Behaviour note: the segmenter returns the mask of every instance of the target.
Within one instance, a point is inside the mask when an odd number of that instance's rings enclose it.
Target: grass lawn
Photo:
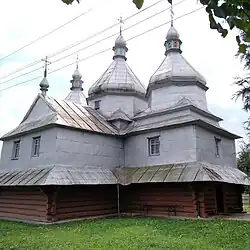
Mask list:
[[[212,221],[198,220],[176,220],[137,218],[126,218],[122,219],[117,219],[89,220],[56,225],[45,226],[31,225],[13,222],[0,221],[0,249],[32,250],[39,249],[113,249],[117,250],[124,249],[176,249],[190,249],[194,250],[199,249],[209,249],[213,250],[220,249],[242,249],[240,250],[250,249],[250,222],[236,221],[224,221],[216,220]]]
[[[246,205],[243,207],[244,211],[245,211],[250,213],[250,205]]]

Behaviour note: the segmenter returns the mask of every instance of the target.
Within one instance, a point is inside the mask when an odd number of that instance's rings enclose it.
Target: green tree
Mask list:
[[[229,30],[231,30],[236,27],[237,28],[244,33],[244,39],[242,39],[242,36],[236,36],[236,40],[238,44],[239,48],[239,53],[245,55],[247,51],[247,45],[250,41],[250,0],[199,0],[200,3],[206,7],[205,10],[210,22],[210,28],[218,31],[223,37],[227,36]],[[133,2],[139,10],[143,5],[145,0],[133,0]],[[82,0],[61,0],[67,4],[71,4],[75,1],[79,2]],[[172,4],[172,0],[168,0],[169,3]],[[221,25],[226,24],[228,25]]]
[[[237,166],[238,168],[249,176],[250,176],[250,144],[248,143],[243,142],[242,146],[241,144],[241,149],[238,155],[237,160]],[[247,186],[246,191],[250,192],[250,187],[248,187]]]

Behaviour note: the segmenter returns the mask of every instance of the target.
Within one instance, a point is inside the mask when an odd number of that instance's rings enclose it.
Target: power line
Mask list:
[[[161,27],[166,25],[170,23],[172,21],[167,21],[169,22],[166,22],[148,30],[137,35],[128,39],[127,41],[135,39],[143,35]],[[17,84],[11,86],[0,90],[0,92],[4,91],[11,88],[15,87],[19,85],[24,84],[31,81],[35,80],[39,78],[41,78],[41,76],[37,76],[37,77],[31,79]],[[92,56],[89,56],[78,61],[81,62],[91,58],[106,52],[110,50],[110,48],[108,48],[106,49],[101,51],[91,55]],[[177,20],[194,13],[202,9],[204,9],[203,5],[202,7],[198,8],[194,10],[184,14],[174,19],[175,20]],[[74,64],[75,64],[75,62],[71,62],[73,63],[70,63],[61,67],[50,72],[47,74],[51,74],[58,71],[70,66]]]
[[[0,62],[5,59],[13,55],[27,47],[35,43],[49,35],[62,28],[79,18],[83,16],[93,10],[91,9],[90,9],[87,11],[82,13],[76,17],[61,25],[55,29],[41,36],[29,43],[23,46],[7,55],[1,58],[0,57]]]
[[[166,22],[148,30],[139,34],[128,39],[126,40],[128,41],[132,40],[143,35],[161,27],[170,23],[172,22],[170,21],[168,21]],[[101,54],[110,50],[110,48],[106,48],[108,49],[103,50],[83,59],[79,60],[79,62],[84,61],[97,55]],[[204,8],[203,6],[199,8],[187,13],[180,16],[174,19],[175,20],[177,20],[191,14],[196,12]],[[74,64],[75,64],[75,62],[71,62],[73,63],[68,64],[50,72],[48,73],[51,74],[55,72],[65,68]]]
[[[52,62],[53,63],[54,63],[58,62],[75,54],[80,52],[81,51],[89,48],[110,38],[111,38],[119,34],[119,32],[117,32],[110,35],[93,43],[78,50],[60,58]],[[170,7],[169,7],[154,14],[128,27],[122,30],[124,31],[128,30],[150,19],[170,9]],[[176,4],[176,5],[181,3],[187,0],[183,0]]]
[[[119,23],[116,23],[112,25],[90,36],[86,38],[68,46],[56,52],[49,56],[50,58],[55,56],[56,55],[63,53],[63,52],[72,48],[76,46],[93,38],[109,30],[110,29],[115,27],[119,25]],[[154,6],[165,0],[160,0],[139,11],[124,19],[123,21],[126,21],[141,13]]]
[[[24,81],[11,86],[5,88],[0,90],[0,92],[10,89],[14,87],[16,87],[23,84],[33,81],[37,79],[41,78],[41,76],[37,76],[37,77]]]
[[[30,63],[20,68],[19,68],[12,72],[6,75],[5,75],[2,77],[0,79],[1,80],[14,74],[19,72],[20,71],[24,70],[25,69],[33,66],[41,62],[41,60],[38,60],[32,63]]]
[[[110,26],[109,27],[90,36],[83,40],[79,41],[78,42],[64,48],[59,51],[56,52],[49,56],[49,58],[53,57],[80,44],[91,39],[95,37],[118,25],[119,24],[115,24]],[[41,62],[42,61],[38,60],[26,65],[0,78],[0,80],[10,76],[23,70],[30,67],[35,65]],[[165,0],[160,0],[152,4],[145,8],[126,18],[125,20],[128,20],[133,17],[139,14],[156,5]],[[0,61],[12,55],[10,54],[0,59]],[[27,47],[33,43],[29,43],[31,44],[24,46]],[[19,51],[24,48],[21,48],[18,50]],[[12,54],[16,53],[18,51],[14,52]],[[35,42],[34,40],[33,44]],[[51,31],[50,33],[52,33]],[[48,33],[47,35],[49,35]]]
[[[127,41],[128,41],[132,40],[136,38],[152,31],[165,25],[171,23],[171,21],[167,21],[169,22],[166,22],[153,28],[139,34],[131,38],[127,39]],[[196,9],[192,11],[182,15],[174,19],[175,20],[177,20],[189,15],[194,13],[204,8],[204,6],[201,7]]]
[[[0,83],[1,84],[3,84],[9,82],[18,78],[26,75],[32,73],[41,69],[42,68],[44,67],[42,66],[38,68],[37,68],[22,74],[12,78]]]

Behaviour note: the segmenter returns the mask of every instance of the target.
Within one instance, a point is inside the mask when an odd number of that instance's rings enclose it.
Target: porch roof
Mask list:
[[[188,163],[173,164],[141,167],[119,167],[111,170],[98,167],[93,167],[79,166],[75,167],[66,165],[57,165],[43,166],[36,168],[0,172],[0,186],[33,186],[56,185],[81,185],[118,184],[127,185],[135,183],[172,183],[195,182],[220,182],[245,185],[250,185],[250,178],[244,173],[238,169],[226,166],[214,165],[208,163],[198,162],[190,162]]]
[[[238,169],[226,166],[217,165],[213,165],[208,163],[198,162],[188,162],[190,163],[185,163],[153,166],[130,168],[124,168],[116,169],[118,178],[120,184],[126,185],[134,183],[163,183],[167,182],[169,183],[173,182],[177,183],[186,182],[222,182],[235,184],[250,185],[250,178],[244,173]]]

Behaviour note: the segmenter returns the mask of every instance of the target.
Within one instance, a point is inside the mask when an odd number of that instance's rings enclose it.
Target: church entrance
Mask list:
[[[217,185],[216,186],[216,199],[217,209],[217,213],[223,213],[225,212],[224,203],[224,195],[223,188],[221,184]]]

